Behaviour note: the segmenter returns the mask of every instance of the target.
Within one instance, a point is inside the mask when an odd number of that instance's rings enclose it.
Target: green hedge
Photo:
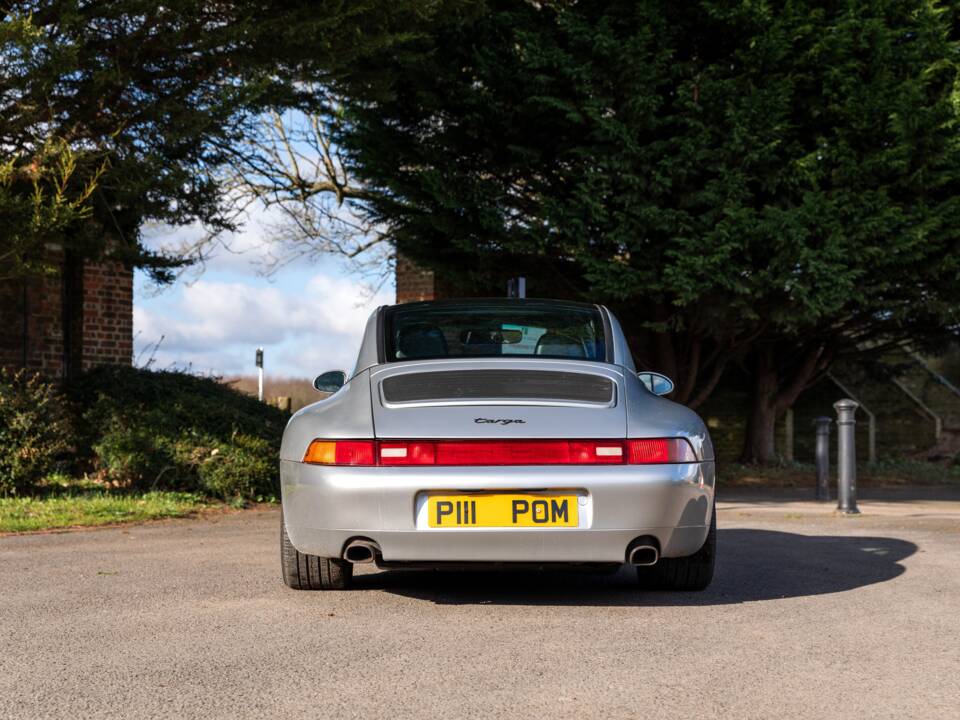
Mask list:
[[[98,367],[70,385],[70,397],[77,412],[80,444],[92,469],[107,479],[142,489],[166,489],[196,491],[219,498],[254,498],[278,495],[278,453],[286,415],[281,411],[212,379],[171,371],[158,372],[120,366]]]
[[[30,493],[38,479],[62,469],[68,464],[74,440],[68,411],[64,399],[54,385],[24,371],[13,374],[0,369],[0,496]]]
[[[273,498],[279,494],[278,455],[286,414],[214,380],[179,372],[157,372],[121,366],[97,368],[70,382],[62,397],[50,383],[21,377],[15,385],[8,376],[0,379],[0,423],[9,416],[20,419],[15,424],[4,423],[0,438],[0,493],[29,492],[49,473],[58,470],[90,475],[117,487],[139,490],[175,490],[201,493],[209,497],[251,499]]]

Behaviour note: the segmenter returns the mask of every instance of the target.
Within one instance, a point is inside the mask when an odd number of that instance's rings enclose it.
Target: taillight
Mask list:
[[[334,465],[370,466],[376,465],[375,450],[376,443],[372,441],[347,441],[339,440],[335,441],[313,440],[308,448],[302,462],[313,464]]]
[[[331,465],[379,466],[496,466],[519,465],[606,465],[697,462],[692,447],[684,438],[611,440],[513,440],[499,441],[449,440],[373,441],[313,440],[303,459],[304,463]]]
[[[621,441],[566,441],[544,440],[490,441],[466,441],[445,440],[441,441],[381,442],[379,448],[379,464],[386,466],[423,465],[460,466],[505,465],[619,464],[623,463],[623,445]]]
[[[415,442],[379,442],[378,461],[380,465],[398,466],[419,465],[436,465],[436,444],[432,442]]]
[[[683,438],[659,439],[633,439],[627,441],[627,463],[632,464],[652,464],[696,462],[696,458],[689,442]]]

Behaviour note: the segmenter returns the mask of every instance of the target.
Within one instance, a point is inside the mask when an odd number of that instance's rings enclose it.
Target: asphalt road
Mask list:
[[[960,698],[960,502],[864,504],[864,517],[838,518],[809,503],[781,505],[734,498],[720,507],[718,574],[709,592],[688,595],[638,592],[627,575],[364,572],[351,592],[307,593],[287,590],[279,578],[276,511],[253,511],[215,517],[91,531],[0,538],[0,717],[251,718],[543,718],[958,718]]]

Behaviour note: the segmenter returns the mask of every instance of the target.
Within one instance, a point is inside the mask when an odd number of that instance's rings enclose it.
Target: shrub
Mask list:
[[[61,468],[71,448],[71,437],[69,417],[64,400],[54,384],[24,370],[12,374],[0,369],[0,495],[21,494],[32,491],[43,478]]]
[[[138,488],[159,487],[164,474],[174,468],[173,461],[164,447],[164,437],[155,433],[145,426],[145,422],[130,423],[126,418],[108,417],[104,425],[101,437],[91,446],[96,458],[96,471],[103,479]],[[176,483],[177,478],[168,478],[164,486],[169,487]],[[190,483],[184,478],[180,485],[187,487]],[[148,417],[140,420],[148,422]]]
[[[276,448],[262,438],[238,433],[232,438],[232,442],[212,449],[209,454],[198,466],[200,487],[206,494],[225,499],[232,497],[254,498],[277,495],[276,478],[278,465]]]
[[[278,456],[282,431],[287,418],[283,412],[211,379],[180,372],[160,371],[115,366],[95,369],[71,384],[71,395],[77,411],[78,443],[88,468],[105,479],[141,489],[188,490],[222,498],[252,498],[278,495]]]

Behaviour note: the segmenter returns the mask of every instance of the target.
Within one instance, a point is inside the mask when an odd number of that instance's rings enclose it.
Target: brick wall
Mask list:
[[[0,282],[0,366],[15,371],[24,367],[51,377],[60,377],[101,364],[129,364],[132,359],[132,271],[117,262],[91,263],[80,260],[65,261],[61,250],[49,250],[59,266],[58,272],[49,276],[22,281]]]
[[[437,299],[437,284],[434,272],[422,269],[402,255],[398,255],[396,266],[396,304]]]
[[[27,359],[27,368],[53,376],[62,375],[63,349],[62,281],[60,276],[45,277],[28,285],[26,321]]]
[[[23,281],[9,281],[0,283],[0,365],[14,371],[24,367],[51,376],[62,375],[63,346],[62,305],[62,275],[56,274]],[[61,252],[53,248],[52,252],[62,262]]]
[[[130,364],[132,360],[133,344],[133,272],[117,261],[97,264],[85,264],[83,271],[82,365],[84,369],[103,364]]]

